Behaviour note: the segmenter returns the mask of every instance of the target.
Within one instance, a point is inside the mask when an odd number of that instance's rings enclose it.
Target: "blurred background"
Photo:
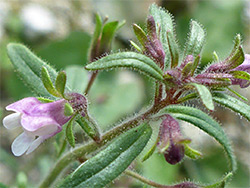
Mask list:
[[[243,44],[245,53],[250,53],[250,1],[232,0],[208,0],[204,1],[194,0],[169,1],[133,0],[99,0],[68,1],[36,0],[23,1],[13,0],[0,0],[0,120],[9,113],[4,110],[6,105],[28,96],[34,96],[18,78],[15,73],[6,53],[6,45],[11,42],[18,42],[26,45],[40,57],[58,70],[64,69],[68,74],[68,82],[74,82],[71,80],[79,80],[79,85],[75,86],[76,92],[83,92],[87,84],[88,74],[82,67],[88,63],[87,56],[91,38],[95,25],[95,13],[99,12],[103,19],[106,15],[111,20],[126,21],[126,25],[119,30],[113,43],[113,51],[124,50],[132,50],[128,40],[135,40],[131,24],[136,23],[143,27],[148,13],[149,6],[154,2],[168,10],[173,14],[176,25],[176,31],[180,46],[184,46],[188,31],[190,18],[199,21],[205,28],[207,35],[206,44],[201,58],[204,64],[212,61],[212,54],[215,50],[221,59],[225,58],[233,46],[233,39],[237,33],[243,34]],[[120,120],[128,117],[149,105],[153,95],[151,80],[131,71],[120,70],[100,73],[89,94],[90,106],[90,111],[104,131],[115,125]],[[228,170],[226,158],[220,146],[208,136],[190,125],[182,123],[182,127],[187,137],[192,138],[192,146],[203,153],[204,158],[196,161],[187,159],[180,164],[173,166],[166,163],[162,155],[155,154],[145,162],[141,164],[140,159],[132,165],[139,173],[159,183],[168,184],[186,179],[193,179],[199,182],[207,183],[216,181]],[[9,131],[4,128],[1,120],[0,125],[0,182],[11,187],[37,187],[38,183],[43,179],[58,158],[57,151],[58,144],[63,138],[64,131],[60,135],[50,139],[43,144],[32,154],[14,158],[10,150],[11,143],[22,130]],[[249,123],[235,114],[218,106],[212,115],[220,121],[231,139],[235,150],[239,165],[238,170],[231,184],[227,187],[236,188],[243,188],[250,187],[250,127]],[[118,180],[107,187],[144,187],[141,183],[122,175]],[[78,144],[87,140],[87,136],[76,126],[75,129]],[[235,89],[250,100],[250,88],[242,90],[236,86]],[[152,125],[154,129],[154,135],[151,141],[153,144],[160,121]],[[73,163],[64,173],[70,172],[79,164]]]

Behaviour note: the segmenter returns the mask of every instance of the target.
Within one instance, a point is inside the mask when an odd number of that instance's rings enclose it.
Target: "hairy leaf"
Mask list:
[[[67,80],[66,76],[66,72],[64,71],[60,71],[58,74],[58,75],[56,79],[55,85],[56,89],[60,94],[62,96],[64,96],[64,94],[66,83],[66,78]]]
[[[192,84],[188,84],[194,86],[198,93],[203,103],[208,109],[212,111],[214,110],[214,106],[212,98],[212,96],[209,90],[206,86],[194,83],[190,83]]]
[[[74,118],[71,118],[67,125],[66,130],[66,137],[69,144],[73,147],[75,147],[75,139],[73,131],[73,127],[74,119],[76,118],[72,117]]]
[[[138,40],[143,47],[145,47],[145,44],[147,41],[148,40],[146,34],[141,27],[140,28],[137,24],[133,24],[133,29],[136,36]]]
[[[86,68],[88,70],[97,70],[110,69],[120,67],[125,67],[135,69],[146,74],[147,75],[152,77],[158,80],[163,80],[163,73],[161,69],[157,66],[154,61],[144,55],[133,52],[122,52],[113,54],[110,55],[102,58],[92,63],[87,65]]]
[[[231,71],[230,74],[231,74],[235,77],[234,78],[246,80],[250,81],[250,74],[244,71]]]
[[[44,67],[42,67],[41,72],[41,79],[42,81],[44,86],[49,93],[54,96],[59,97],[60,97],[60,95],[56,89],[55,88],[51,80],[48,70]]]
[[[77,168],[75,172],[68,176],[58,187],[62,188],[75,187],[93,187],[100,188],[106,185],[122,173],[131,163],[139,154],[145,146],[150,138],[152,131],[148,124],[144,123],[138,127],[132,129],[126,132],[116,139],[106,148],[100,152],[95,156],[88,160]]]
[[[184,54],[184,58],[188,55],[192,55],[196,57],[198,55],[199,55],[204,44],[205,40],[205,32],[201,26],[200,25],[200,24],[195,21],[192,20],[190,26],[190,31],[188,40],[187,40],[185,49]]]
[[[213,95],[213,99],[215,102],[220,104],[238,113],[244,117],[249,121],[250,121],[250,106],[236,98],[226,94],[218,92],[214,92]]]
[[[244,55],[243,49],[240,45],[236,50],[232,57],[230,57],[225,60],[228,65],[226,66],[230,67],[230,69],[236,68],[237,67],[243,63],[245,58]]]
[[[173,33],[168,31],[167,34],[167,39],[169,47],[171,58],[171,68],[173,68],[177,66],[178,66],[179,56],[179,51],[178,46],[175,40]]]
[[[95,29],[94,33],[92,37],[89,53],[89,59],[92,60],[97,56],[97,50],[98,46],[97,44],[99,40],[100,35],[101,36],[102,29],[103,23],[102,25],[102,20],[99,14],[96,14],[95,22],[96,26],[95,24]]]
[[[44,87],[40,76],[42,67],[45,67],[48,71],[53,82],[56,79],[57,73],[53,68],[40,59],[35,55],[26,47],[24,45],[11,43],[7,47],[7,51],[10,59],[13,65],[20,77],[23,82],[35,93],[43,97],[48,97],[54,99],[55,97],[50,94]]]
[[[185,155],[192,159],[197,159],[202,157],[202,154],[198,151],[194,149],[189,146],[187,145],[189,144],[184,144],[185,150]]]

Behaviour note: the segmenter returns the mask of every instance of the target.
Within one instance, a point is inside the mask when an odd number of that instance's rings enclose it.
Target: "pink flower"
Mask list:
[[[63,125],[72,118],[69,115],[68,117],[64,115],[64,108],[66,100],[62,99],[54,102],[48,103],[42,103],[37,99],[33,97],[28,97],[30,98],[25,98],[9,105],[5,108],[7,110],[16,112],[7,116],[3,120],[3,125],[8,129],[13,129],[17,127],[22,127],[23,131],[13,142],[11,148],[12,151],[15,156],[20,156],[24,154],[24,153],[28,154],[35,150],[43,141],[53,136],[58,133],[62,130],[62,125]]]

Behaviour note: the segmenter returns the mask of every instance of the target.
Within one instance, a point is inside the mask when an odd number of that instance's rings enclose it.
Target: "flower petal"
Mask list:
[[[21,122],[20,124],[21,118],[21,113],[17,112],[12,114],[11,114],[7,116],[3,119],[3,124],[5,128],[9,129],[13,129],[17,127],[21,126]]]
[[[35,137],[31,137],[29,136],[24,132],[18,136],[13,142],[11,146],[11,149],[14,155],[16,156],[20,156],[25,153],[32,143],[34,141]]]
[[[64,115],[64,108],[66,101],[63,99],[60,100],[49,103],[44,103],[35,105],[34,107],[26,110],[26,112],[24,112],[25,115],[34,117],[35,118],[48,118],[52,119],[62,126],[64,124],[71,118]]]
[[[58,128],[60,128],[60,126],[56,124],[50,124],[52,125],[47,125],[43,127],[42,127],[39,129],[31,133],[34,133],[36,137],[37,136],[45,136],[50,135],[56,132],[57,132]]]
[[[34,151],[44,140],[45,139],[41,136],[39,137],[35,140],[34,140],[28,149],[26,153],[26,155],[27,155]]]
[[[41,128],[48,125],[57,125],[57,122],[53,119],[50,117],[36,116],[32,116],[24,114],[23,115],[21,120],[21,124],[23,128],[29,132],[33,132],[36,131]]]
[[[33,105],[41,104],[39,100],[37,98],[33,97],[29,97],[18,101],[11,104],[6,107],[6,110],[18,112],[22,113],[33,108],[35,106]]]

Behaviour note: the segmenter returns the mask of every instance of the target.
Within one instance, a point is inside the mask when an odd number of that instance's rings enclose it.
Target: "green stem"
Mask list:
[[[146,178],[142,176],[137,173],[130,170],[125,170],[124,172],[125,174],[134,178],[148,185],[159,188],[169,188],[173,186],[168,186],[160,184],[157,183],[147,179]]]

